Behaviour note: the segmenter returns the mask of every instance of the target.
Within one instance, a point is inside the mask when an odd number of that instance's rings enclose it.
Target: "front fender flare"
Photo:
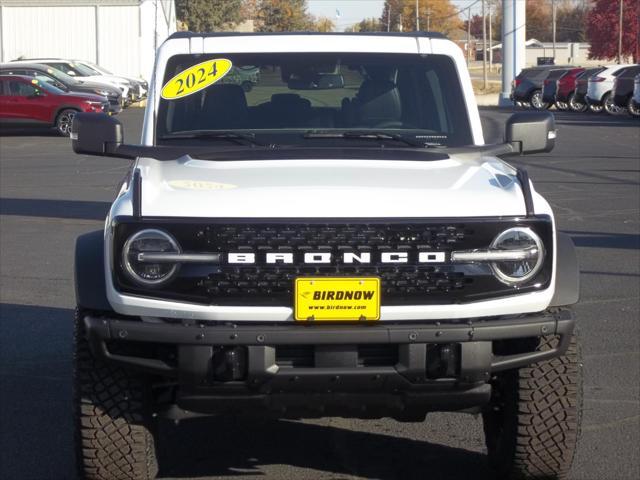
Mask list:
[[[87,309],[97,311],[112,311],[112,308],[107,299],[106,290],[104,266],[104,232],[100,230],[87,233],[79,236],[76,241],[74,266],[76,301],[78,306]]]
[[[570,305],[577,303],[579,299],[580,281],[580,276],[576,250],[571,237],[565,234],[558,233],[557,238],[555,292],[551,302],[550,307],[556,307]]]

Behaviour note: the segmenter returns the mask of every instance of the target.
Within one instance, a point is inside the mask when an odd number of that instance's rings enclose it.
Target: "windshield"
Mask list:
[[[96,72],[81,64],[73,62],[49,62],[48,65],[57,70],[65,73],[70,76],[75,76],[79,77],[92,76],[96,75]]]
[[[102,67],[92,63],[87,62],[83,62],[79,64],[81,65],[92,70],[98,74],[110,75],[114,75],[109,71]]]
[[[339,145],[365,139],[377,142],[393,142],[400,146],[460,146],[472,144],[472,139],[464,98],[454,63],[449,57],[440,55],[357,53],[301,53],[262,54],[179,55],[171,58],[166,68],[157,120],[157,143],[162,144],[191,136],[199,142],[230,140],[230,133],[250,135],[260,144],[303,144],[311,142]]]
[[[63,72],[55,68],[47,67],[46,70],[47,73],[65,84],[78,84],[77,80]]]
[[[53,85],[49,79],[45,77],[41,78],[37,77],[31,82],[35,85],[50,93],[57,95],[64,94],[65,92],[59,88]]]

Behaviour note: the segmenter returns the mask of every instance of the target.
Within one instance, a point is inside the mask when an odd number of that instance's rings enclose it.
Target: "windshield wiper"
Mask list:
[[[202,139],[225,140],[237,143],[243,145],[247,143],[258,146],[265,146],[265,145],[255,140],[255,134],[251,133],[234,132],[215,130],[192,130],[190,131],[180,131],[165,135],[159,137],[159,140],[190,139]]]
[[[411,146],[426,148],[442,147],[443,145],[435,143],[424,142],[406,135],[397,134],[379,131],[356,131],[334,132],[309,131],[304,134],[303,138],[320,138],[335,139],[337,138],[352,139],[392,140],[401,142]]]

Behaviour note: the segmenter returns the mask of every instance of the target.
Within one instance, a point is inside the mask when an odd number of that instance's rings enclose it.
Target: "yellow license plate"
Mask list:
[[[295,321],[365,321],[380,320],[380,279],[375,277],[356,278],[336,277],[320,277],[295,279]]]

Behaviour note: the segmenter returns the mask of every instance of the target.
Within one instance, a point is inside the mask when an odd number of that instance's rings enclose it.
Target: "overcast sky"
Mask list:
[[[313,15],[329,17],[336,22],[337,31],[342,31],[347,27],[359,22],[363,19],[373,17],[380,18],[385,0],[308,0],[309,10]],[[472,13],[479,11],[480,1],[472,0],[450,0],[459,9],[463,9],[467,7],[471,4],[475,4],[472,8]],[[429,1],[433,2],[442,0],[418,0],[421,2]],[[340,11],[340,17],[336,19],[336,10]]]

